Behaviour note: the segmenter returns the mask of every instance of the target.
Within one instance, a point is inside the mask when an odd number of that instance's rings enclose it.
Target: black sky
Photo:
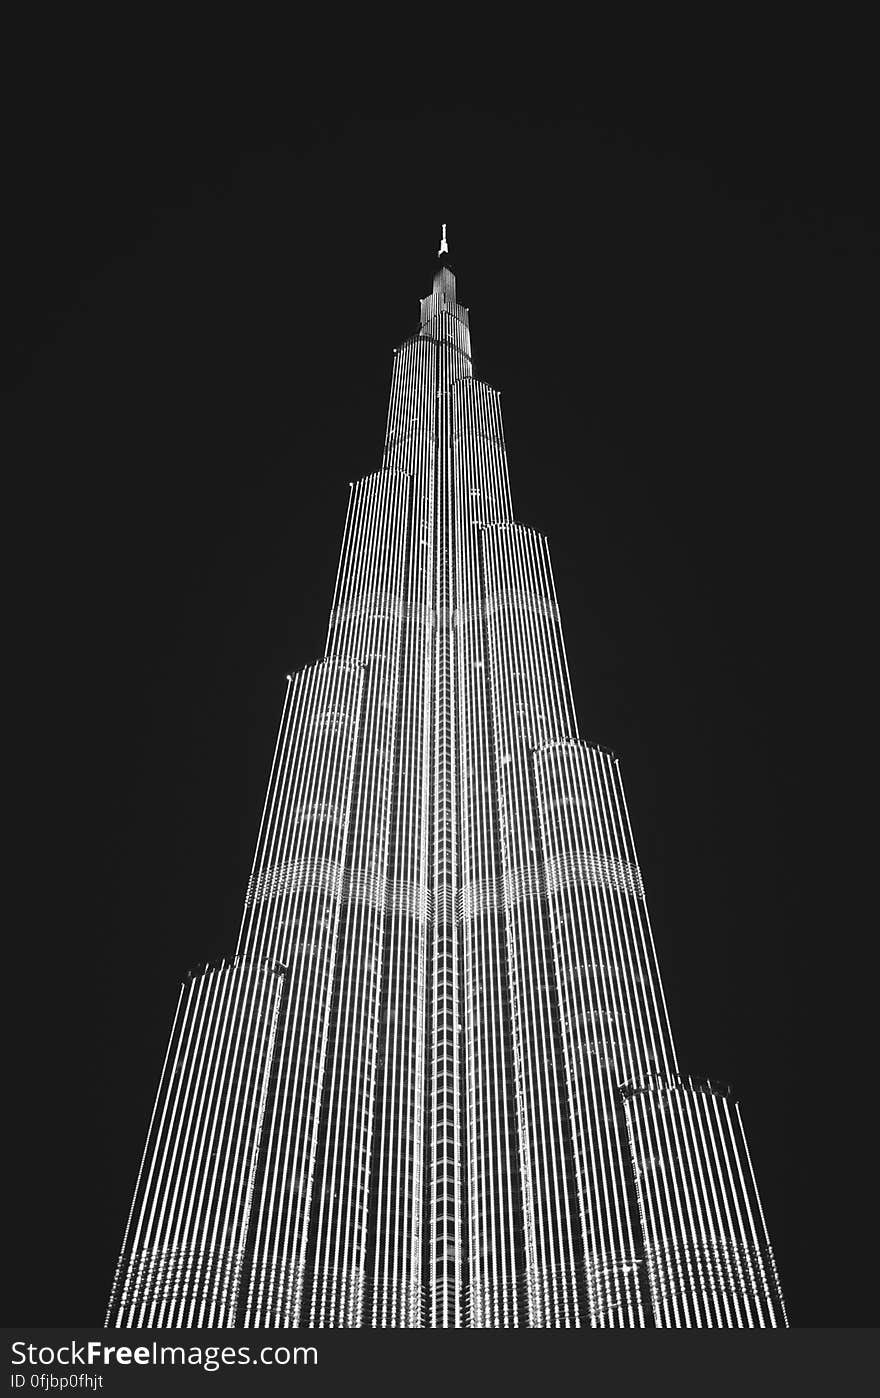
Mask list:
[[[13,435],[7,459],[7,633],[14,715],[7,727],[10,802],[16,828],[7,944],[20,963],[10,977],[10,1166],[17,1227],[11,1322],[94,1325],[103,1313],[181,975],[194,964],[233,948],[287,673],[321,655],[349,481],[379,466],[393,347],[415,331],[444,218],[461,299],[470,307],[477,374],[501,389],[516,514],[549,534],[582,733],[619,752],[683,1068],[733,1082],[738,1092],[793,1322],[804,1326],[873,1324],[874,937],[862,794],[870,721],[863,689],[875,633],[870,605],[877,278],[872,102],[853,37],[832,49],[693,36],[698,61],[590,63],[464,64],[452,48],[401,58],[394,80],[315,79],[303,47],[286,63],[142,54],[134,38],[110,37],[113,60],[66,50],[61,34],[15,90],[7,133],[5,420]]]

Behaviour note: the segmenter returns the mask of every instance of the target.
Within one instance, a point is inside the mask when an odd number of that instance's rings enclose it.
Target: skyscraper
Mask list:
[[[420,329],[395,352],[382,468],[351,486],[324,658],[289,678],[236,954],[183,982],[108,1312],[116,1326],[776,1326],[787,1322],[737,1103],[725,1085],[679,1074],[616,755],[579,735],[546,539],[513,517],[498,392],[473,376],[468,312],[457,300],[444,229],[431,293],[422,300]]]

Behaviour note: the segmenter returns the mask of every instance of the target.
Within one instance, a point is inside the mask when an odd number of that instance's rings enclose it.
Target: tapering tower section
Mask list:
[[[118,1326],[776,1326],[786,1319],[738,1108],[728,1088],[680,1074],[668,1022],[617,757],[579,736],[546,538],[514,519],[498,392],[474,376],[468,312],[458,301],[444,225],[432,289],[422,301],[419,330],[396,350],[381,468],[351,485],[325,657],[289,679],[237,949],[231,959],[189,975],[183,986],[107,1314]]]

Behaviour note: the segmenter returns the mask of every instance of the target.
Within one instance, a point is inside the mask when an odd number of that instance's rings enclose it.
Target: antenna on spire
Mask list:
[[[438,252],[438,257],[449,252],[446,234],[447,225],[443,222],[442,227],[442,233],[440,245]]]

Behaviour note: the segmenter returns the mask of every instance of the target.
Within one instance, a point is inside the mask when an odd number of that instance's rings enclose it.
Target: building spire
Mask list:
[[[439,257],[449,252],[446,234],[447,225],[443,222],[441,240],[437,255]]]

